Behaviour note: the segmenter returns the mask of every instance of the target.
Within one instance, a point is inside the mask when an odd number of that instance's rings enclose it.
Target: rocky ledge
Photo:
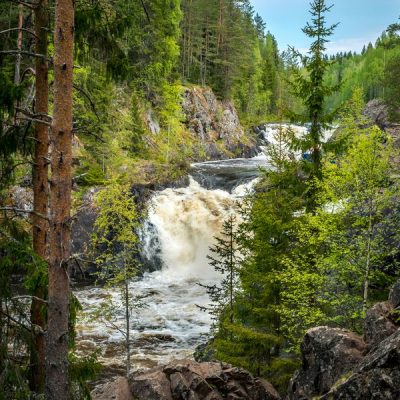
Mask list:
[[[254,377],[243,369],[235,368],[228,364],[212,362],[198,363],[191,360],[181,360],[143,372],[137,372],[132,375],[129,380],[130,391],[125,390],[129,382],[121,377],[92,392],[92,400],[104,400],[108,399],[123,400],[130,400],[134,399],[147,400],[218,400],[226,399],[231,400],[245,399],[254,400],[279,400],[280,396],[269,382]],[[109,397],[109,393],[113,393],[113,397]]]

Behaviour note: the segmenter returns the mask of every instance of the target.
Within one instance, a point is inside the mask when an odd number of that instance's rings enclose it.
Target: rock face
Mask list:
[[[363,111],[364,116],[371,120],[371,121],[382,129],[385,129],[389,124],[389,119],[388,110],[383,100],[377,99],[373,99],[366,104]]]
[[[392,305],[395,309],[396,308],[400,307],[400,280],[398,280],[394,285],[391,290],[389,296],[389,301]]]
[[[400,325],[397,312],[400,305],[400,279],[393,287],[389,296],[389,301],[376,304],[367,312],[364,324],[364,336],[365,342],[358,336],[348,331],[325,327],[312,328],[305,336],[301,348],[303,359],[301,368],[294,376],[289,386],[288,399],[295,400],[317,398],[325,400],[376,400],[400,400]]]
[[[193,134],[198,137],[204,146],[207,158],[212,159],[218,159],[230,157],[249,157],[257,154],[257,147],[254,140],[249,140],[241,126],[238,115],[235,108],[231,102],[226,101],[222,102],[218,101],[211,89],[195,87],[185,90],[182,106],[186,119],[186,125]]]
[[[105,384],[93,390],[91,394],[93,400],[133,400],[133,398],[129,388],[128,380],[124,377],[118,377],[113,381]]]
[[[289,389],[289,399],[307,399],[317,395],[321,395],[328,392],[334,383],[343,375],[354,369],[362,359],[366,345],[362,338],[349,331],[335,328],[323,327],[317,327],[308,331],[304,338],[301,346],[302,356],[302,363],[301,368],[292,379]]]
[[[94,197],[98,189],[96,188],[91,188],[84,196],[82,205],[73,221],[71,228],[71,243],[72,253],[80,258],[86,258],[85,256],[91,241],[91,236],[93,232],[94,225],[97,215],[97,211],[94,204]],[[88,278],[91,272],[95,271],[95,265],[82,265],[72,264],[71,268],[72,268],[71,274],[75,279],[84,280]]]
[[[143,400],[218,400],[222,399],[277,400],[281,398],[271,384],[263,380],[253,378],[247,371],[225,364],[208,362],[204,363],[199,363],[190,360],[174,361],[165,367],[160,367],[141,373],[134,373],[130,379],[130,387],[134,397]]]
[[[372,348],[381,343],[385,339],[395,333],[398,328],[392,320],[390,315],[393,310],[393,306],[388,302],[384,302],[376,304],[367,312],[364,324],[364,336],[365,340],[368,344],[369,348]]]
[[[399,330],[379,344],[373,351],[368,354],[349,378],[342,383],[338,385],[322,398],[324,400],[348,399],[357,400],[366,400],[370,399],[379,400],[396,400],[400,399],[400,330]]]

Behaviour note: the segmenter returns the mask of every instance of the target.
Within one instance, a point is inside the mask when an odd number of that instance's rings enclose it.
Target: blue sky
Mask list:
[[[327,4],[335,4],[328,15],[328,23],[341,22],[327,46],[327,53],[335,53],[339,51],[360,51],[364,45],[370,41],[374,43],[376,39],[386,28],[390,24],[396,22],[400,14],[400,0],[327,0]],[[251,0],[256,12],[262,16],[267,25],[267,29],[275,36],[281,50],[287,49],[287,45],[294,45],[298,50],[303,51],[308,48],[309,41],[302,32],[301,29],[309,19],[309,6],[310,0]]]

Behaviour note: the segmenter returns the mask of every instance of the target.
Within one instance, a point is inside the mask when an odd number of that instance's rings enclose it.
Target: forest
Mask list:
[[[351,51],[328,54],[327,47],[338,26],[326,24],[327,15],[335,17],[335,5],[325,0],[312,0],[302,32],[312,42],[306,54],[292,47],[281,49],[273,33],[248,0],[0,0],[0,400],[25,399],[162,399],[396,399],[400,394],[400,271],[399,154],[400,144],[400,23],[397,14],[374,43],[366,43],[361,52]]]

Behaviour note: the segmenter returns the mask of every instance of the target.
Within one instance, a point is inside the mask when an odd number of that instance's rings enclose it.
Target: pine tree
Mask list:
[[[55,12],[54,59],[54,111],[51,135],[53,146],[51,163],[50,221],[49,250],[48,317],[48,324],[46,340],[46,398],[53,399],[66,400],[70,398],[69,389],[68,360],[69,305],[70,293],[69,278],[67,270],[70,259],[71,192],[72,180],[71,172],[72,162],[72,105],[73,75],[74,19],[74,4],[69,0],[57,0]]]

